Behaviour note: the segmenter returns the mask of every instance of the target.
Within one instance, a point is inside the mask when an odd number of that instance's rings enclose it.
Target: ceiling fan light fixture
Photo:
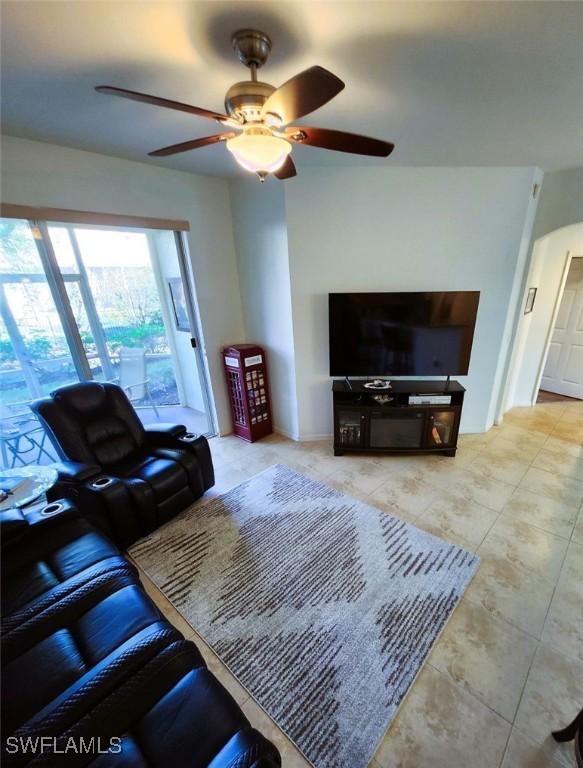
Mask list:
[[[271,50],[271,40],[267,35],[255,29],[240,29],[232,36],[232,44],[240,60],[250,71],[248,79],[234,83],[225,94],[225,112],[221,113],[165,98],[114,86],[100,85],[95,88],[99,92],[216,121],[222,126],[222,132],[173,144],[148,153],[152,157],[165,157],[224,142],[241,167],[256,174],[262,182],[270,174],[283,181],[295,177],[298,173],[291,153],[292,147],[301,143],[322,149],[374,157],[387,157],[394,148],[394,144],[365,136],[336,130],[311,127],[292,127],[296,121],[325,105],[342,91],[345,85],[337,76],[320,66],[314,65],[297,74],[276,88],[269,83],[258,80],[257,72],[265,63]]]
[[[291,144],[285,139],[272,135],[270,131],[260,128],[250,128],[241,134],[226,141],[227,148],[233,155],[240,166],[249,171],[260,174],[273,173],[281,168],[292,149]]]

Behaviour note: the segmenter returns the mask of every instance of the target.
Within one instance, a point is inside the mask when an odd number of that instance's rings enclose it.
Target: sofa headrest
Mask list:
[[[54,400],[67,409],[71,409],[81,414],[99,410],[105,405],[107,398],[107,391],[105,386],[97,382],[81,382],[62,387],[51,393]]]

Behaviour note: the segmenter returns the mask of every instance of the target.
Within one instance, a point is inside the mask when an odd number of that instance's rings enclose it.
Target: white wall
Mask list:
[[[527,292],[530,287],[537,287],[537,292],[533,312],[521,316],[517,333],[514,359],[508,391],[508,407],[532,405],[536,400],[538,390],[554,322],[567,272],[569,257],[583,255],[583,223],[562,228],[536,241],[525,287],[521,308],[523,313]]]
[[[480,290],[481,296],[469,375],[459,379],[468,388],[461,429],[466,432],[481,432],[491,427],[493,406],[498,397],[499,378],[497,372],[503,352],[511,299],[520,278],[521,249],[529,239],[528,222],[532,223],[531,190],[538,173],[532,168],[310,168],[303,168],[299,177],[285,184],[300,437],[307,438],[332,434],[332,415],[328,358],[327,292],[339,291],[389,291]]]
[[[546,173],[542,185],[541,196],[533,233],[533,241],[560,228],[583,221],[583,167],[554,172]]]
[[[189,220],[191,228],[188,237],[197,298],[202,324],[202,332],[220,432],[230,432],[232,428],[225,389],[220,348],[226,344],[244,341],[243,319],[232,229],[228,183],[220,179],[164,169],[154,166],[43,143],[2,136],[1,171],[1,192],[3,201],[15,204],[56,207],[92,211]]]
[[[263,185],[255,177],[231,183],[231,203],[235,240],[237,249],[246,334],[249,341],[263,346],[267,352],[274,423],[275,430],[295,439],[298,437],[298,423],[288,245],[284,190],[284,184],[275,180],[269,180]]]
[[[494,385],[495,396],[491,402],[489,417],[489,421],[499,425],[502,421],[510,385],[512,365],[517,331],[522,314],[521,298],[524,291],[532,247],[533,230],[538,216],[540,195],[536,193],[543,181],[543,172],[539,169],[535,169],[531,193],[526,211],[521,241],[516,262],[512,289],[509,299],[509,309],[506,320]]]

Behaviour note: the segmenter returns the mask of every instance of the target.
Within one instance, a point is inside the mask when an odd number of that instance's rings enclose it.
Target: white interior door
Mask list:
[[[583,399],[583,257],[577,257],[572,259],[551,340],[541,384],[541,389],[568,396]]]

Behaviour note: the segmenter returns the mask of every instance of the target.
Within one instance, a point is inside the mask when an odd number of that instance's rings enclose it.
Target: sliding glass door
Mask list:
[[[102,327],[96,312],[95,302],[88,283],[87,276],[76,241],[74,230],[67,226],[49,225],[47,229],[56,263],[64,281],[67,297],[83,348],[84,355],[91,370],[92,378],[101,381],[112,380],[115,375],[107,347]]]
[[[79,379],[79,373],[72,355],[65,330],[66,319],[56,301],[43,264],[42,242],[38,236],[38,231],[26,221],[1,219],[0,227],[0,401],[3,408],[28,401],[46,394],[55,388]]]
[[[2,219],[0,225],[0,434],[13,431],[14,417],[27,408],[30,401],[68,383],[81,380],[114,381],[124,388],[144,424],[159,419],[184,423],[190,430],[213,435],[209,388],[199,347],[191,342],[197,337],[196,317],[185,256],[178,233]]]

